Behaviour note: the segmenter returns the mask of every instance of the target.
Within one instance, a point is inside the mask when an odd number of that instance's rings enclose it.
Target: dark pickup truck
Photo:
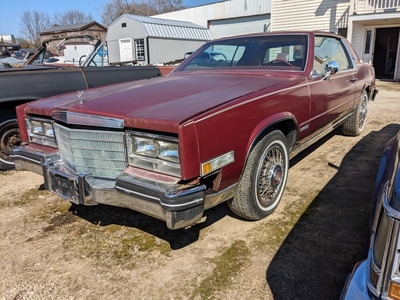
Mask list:
[[[15,110],[15,107],[23,103],[47,97],[72,91],[76,91],[110,84],[163,76],[159,67],[151,66],[108,66],[107,52],[104,44],[90,36],[71,36],[69,37],[60,37],[44,41],[40,49],[24,64],[19,64],[0,66],[0,164],[0,170],[6,170],[14,167],[13,160],[8,156],[12,151],[12,149],[20,145],[20,137]],[[48,44],[52,41],[57,40],[61,40],[57,45],[61,45],[64,41],[78,38],[91,40],[94,46],[93,51],[85,60],[81,59],[82,63],[79,67],[75,66],[61,65],[46,65],[45,56]],[[171,69],[166,69],[167,73]]]

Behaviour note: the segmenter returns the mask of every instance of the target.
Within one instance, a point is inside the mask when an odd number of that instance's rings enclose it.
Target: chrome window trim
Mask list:
[[[348,69],[351,70],[355,70],[357,69],[356,66],[354,59],[351,53],[349,48],[348,48],[346,43],[342,40],[344,39],[340,39],[340,42],[346,50],[348,57],[353,67],[353,68]]]
[[[372,283],[368,274],[367,284],[369,291],[374,295],[378,297],[382,295],[387,295],[390,282],[394,273],[395,254],[399,241],[400,221],[400,213],[394,209],[389,204],[388,192],[389,186],[389,182],[386,182],[382,189],[380,199],[376,206],[375,216],[372,231],[370,250],[370,259],[369,268],[373,268],[378,277],[375,287]],[[382,222],[382,218],[386,218],[388,222],[388,230],[385,242],[381,266],[379,268],[375,261],[373,253],[374,253],[377,234],[378,225]],[[398,276],[394,277],[398,279]],[[398,270],[398,265],[396,269]]]

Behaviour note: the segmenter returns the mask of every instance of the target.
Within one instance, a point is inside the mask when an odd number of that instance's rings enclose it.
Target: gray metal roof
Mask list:
[[[123,16],[133,20],[141,23],[147,35],[150,37],[173,38],[178,39],[203,40],[205,41],[212,40],[212,36],[208,28],[190,22],[170,20],[151,17],[140,16],[134,15],[125,14],[121,16]]]
[[[46,29],[41,32],[41,34],[48,33],[58,32],[71,31],[82,30],[89,26],[96,25],[100,26],[102,28],[107,29],[102,25],[100,24],[95,21],[89,21],[91,22],[78,23],[69,25],[65,25],[59,26],[61,25],[55,25],[50,28]]]

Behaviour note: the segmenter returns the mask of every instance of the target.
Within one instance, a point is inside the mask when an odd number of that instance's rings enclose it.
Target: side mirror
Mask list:
[[[337,73],[339,69],[339,66],[337,62],[335,61],[331,61],[327,63],[325,67],[325,72],[323,80],[325,80],[329,78],[329,76]]]

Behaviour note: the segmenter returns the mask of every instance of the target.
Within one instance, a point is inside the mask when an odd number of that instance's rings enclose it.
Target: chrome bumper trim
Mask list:
[[[63,164],[57,153],[46,155],[35,151],[27,147],[19,147],[14,151],[13,156],[17,170],[27,170],[43,175],[46,188],[61,197],[76,204],[87,205],[103,204],[131,209],[164,221],[169,229],[177,229],[187,227],[196,223],[202,218],[204,210],[206,185],[201,185],[180,190],[180,185],[174,185],[169,182],[135,176],[125,173],[118,176],[116,180],[97,178],[93,177],[91,173],[81,174],[76,174]]]
[[[15,169],[19,171],[31,171],[40,175],[43,175],[41,164],[41,162],[47,154],[28,147],[23,147],[21,146],[14,149],[12,153],[10,154],[10,158],[14,159]]]

